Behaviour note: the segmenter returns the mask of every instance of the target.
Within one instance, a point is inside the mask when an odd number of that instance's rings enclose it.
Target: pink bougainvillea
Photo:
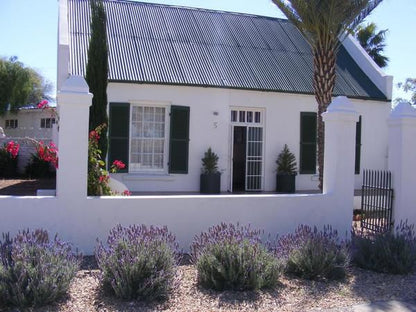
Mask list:
[[[98,141],[100,138],[100,136],[98,132],[94,130],[92,130],[91,132],[90,130],[89,136],[89,140],[92,141],[94,141],[90,143],[98,143]]]
[[[47,100],[43,100],[37,104],[37,108],[40,109],[42,109],[48,107],[48,102]]]
[[[5,144],[5,147],[6,151],[10,154],[12,158],[16,158],[18,155],[19,150],[20,146],[17,142],[11,141],[9,141],[9,142]]]
[[[110,179],[109,173],[117,173],[119,169],[124,169],[126,166],[122,161],[118,160],[113,161],[111,166],[107,172],[106,167],[105,161],[101,157],[101,151],[98,146],[98,141],[100,137],[101,132],[106,126],[104,123],[93,130],[89,132],[88,151],[88,195],[91,196],[114,195],[120,195],[119,193],[112,191],[109,185]],[[131,194],[127,190],[121,194],[121,195],[128,196]]]
[[[119,160],[115,160],[112,165],[113,166],[117,169],[120,170],[120,169],[124,169],[126,166],[123,162]]]
[[[58,150],[56,146],[53,142],[50,142],[49,145],[44,144],[44,142],[40,141],[37,146],[37,154],[40,159],[50,163],[56,168],[58,168]]]

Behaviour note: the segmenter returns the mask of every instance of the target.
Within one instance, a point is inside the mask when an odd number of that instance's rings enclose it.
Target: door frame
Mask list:
[[[229,184],[229,191],[233,193],[233,177],[234,141],[234,127],[246,127],[246,141],[248,141],[248,136],[249,128],[252,127],[262,128],[262,147],[261,151],[262,155],[261,182],[261,186],[259,190],[249,190],[252,191],[264,191],[265,175],[265,117],[265,108],[239,107],[230,107],[230,138],[229,151],[230,155],[229,162],[230,171]],[[246,171],[244,179],[245,179],[245,188],[244,192],[250,192],[247,189],[247,163],[248,145],[246,142]],[[243,121],[239,119],[242,117],[240,112],[244,112],[245,116]],[[247,118],[248,112],[252,112],[252,118],[250,119]]]

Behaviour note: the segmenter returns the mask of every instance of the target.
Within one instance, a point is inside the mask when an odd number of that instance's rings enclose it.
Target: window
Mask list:
[[[55,124],[55,118],[41,118],[41,128],[52,128],[52,125]]]
[[[169,173],[185,174],[188,173],[189,138],[189,124],[190,108],[183,106],[171,106],[169,111],[168,107],[164,106],[154,106],[125,103],[110,103],[109,108],[109,164],[112,164],[114,160],[121,160],[128,166],[119,172],[164,172],[168,159]],[[167,123],[168,116],[170,116],[170,130]]]
[[[134,171],[143,170],[163,170],[165,162],[165,146],[166,128],[165,124],[166,112],[166,107],[148,106],[143,106],[133,105],[131,109],[131,126],[130,149],[130,170]]]
[[[231,122],[235,123],[260,124],[262,123],[261,117],[263,115],[261,111],[252,110],[248,109],[242,109],[240,110],[231,110]]]
[[[316,162],[317,158],[316,151],[316,130],[317,114],[314,112],[301,112],[300,119],[300,163],[299,170],[300,174],[316,174]]]
[[[18,128],[18,120],[16,119],[10,119],[5,121],[5,128],[8,129],[13,129]]]

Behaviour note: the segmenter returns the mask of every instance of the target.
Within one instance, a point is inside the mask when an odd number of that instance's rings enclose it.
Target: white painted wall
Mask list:
[[[393,219],[396,226],[402,221],[408,221],[408,223],[416,225],[416,207],[415,209],[416,197],[415,187],[416,181],[416,164],[415,160],[416,156],[416,146],[415,142],[416,132],[416,109],[407,102],[401,102],[393,110],[388,121],[389,127],[389,169],[392,173],[392,181],[394,193]]]
[[[265,146],[264,154],[265,168],[265,191],[275,191],[275,160],[286,142],[299,162],[300,124],[300,112],[309,111],[316,111],[314,96],[281,93],[195,87],[134,84],[110,83],[108,89],[108,102],[147,102],[186,106],[190,106],[190,138],[189,161],[189,174],[185,175],[153,174],[118,174],[114,177],[127,185],[131,191],[147,192],[162,191],[172,191],[195,192],[199,191],[199,178],[201,167],[201,158],[209,146],[219,155],[219,167],[223,173],[221,189],[225,192],[230,189],[231,173],[231,132],[230,113],[231,107],[265,108],[265,132],[264,136]],[[383,102],[360,100],[351,100],[357,111],[362,117],[362,145],[361,168],[376,169],[385,169],[387,165],[387,127],[386,123],[390,110],[390,102]],[[298,190],[306,190],[317,189],[317,177],[312,175],[298,175],[296,181]],[[361,188],[361,175],[355,175],[355,188]],[[218,115],[213,114],[218,111]]]
[[[8,112],[3,116],[0,116],[0,127],[2,127],[7,137],[12,138],[24,138],[26,137],[38,139],[48,140],[52,139],[53,134],[52,128],[41,128],[41,118],[53,118],[57,119],[53,108],[38,109],[34,108],[35,109],[21,109],[15,114]],[[12,129],[5,129],[6,120],[10,119],[18,119],[18,128]]]
[[[41,227],[52,233],[57,233],[65,240],[71,242],[85,254],[92,254],[96,243],[96,237],[105,241],[109,230],[119,223],[126,225],[135,224],[158,225],[166,225],[176,236],[181,248],[187,252],[194,236],[221,222],[238,222],[260,228],[273,235],[291,232],[301,223],[322,227],[327,224],[331,224],[334,228],[338,229],[341,235],[349,231],[351,214],[347,221],[343,218],[342,207],[338,204],[335,196],[317,194],[313,195],[257,195],[167,196],[119,197],[91,198],[69,197],[64,200],[57,197],[14,197],[0,196],[0,210],[2,214],[0,221],[0,232],[9,232],[13,234],[20,230],[29,228],[33,229]]]
[[[247,224],[265,230],[266,235],[284,234],[292,231],[301,223],[321,228],[329,223],[342,235],[348,235],[351,225],[351,212],[353,200],[353,154],[352,149],[357,114],[350,103],[327,112],[325,119],[329,121],[330,136],[326,137],[326,144],[324,194],[306,195],[258,195],[211,195],[116,197],[87,198],[86,193],[88,118],[88,107],[91,103],[91,95],[82,77],[71,77],[66,81],[57,97],[61,115],[60,124],[60,168],[57,173],[57,197],[24,197],[0,196],[0,231],[13,234],[22,229],[44,228],[52,234],[57,233],[65,240],[71,242],[85,254],[92,254],[98,238],[104,241],[109,230],[119,223],[126,225],[134,224],[165,225],[175,234],[182,250],[188,251],[194,235],[206,230],[211,226],[224,222]],[[216,146],[220,150],[224,140],[220,140],[222,134],[215,132],[215,140],[207,143],[222,143]],[[73,132],[73,120],[78,120],[78,125]],[[339,141],[344,141],[348,144],[344,147]],[[212,138],[208,134],[204,139]],[[209,119],[206,124],[213,122]]]

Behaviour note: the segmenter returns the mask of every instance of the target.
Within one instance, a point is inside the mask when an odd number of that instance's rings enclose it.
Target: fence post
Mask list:
[[[325,123],[324,174],[323,189],[323,193],[336,196],[335,206],[338,222],[342,223],[339,227],[349,231],[351,224],[353,206],[354,184],[355,137],[356,126],[359,116],[350,100],[344,96],[340,96],[335,98],[329,106],[326,112],[322,115]]]
[[[89,87],[82,76],[70,76],[64,83],[57,95],[59,119],[59,168],[57,171],[57,196],[66,198],[77,197],[87,197],[88,138],[89,118],[89,109],[92,99],[92,95],[89,91]]]
[[[393,215],[393,220],[396,225],[402,220],[406,220],[411,224],[416,224],[416,130],[416,109],[411,106],[408,102],[400,102],[393,110],[388,120],[389,132],[389,136],[388,165],[389,169],[392,173],[392,178],[394,194]]]

